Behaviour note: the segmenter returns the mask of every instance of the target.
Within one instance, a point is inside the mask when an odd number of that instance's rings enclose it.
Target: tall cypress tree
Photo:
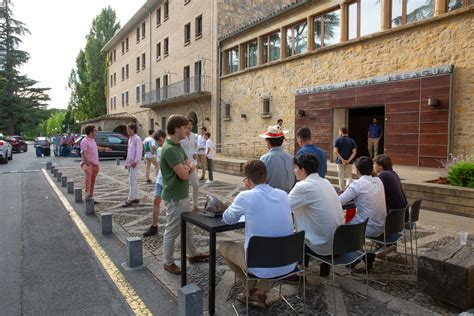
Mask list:
[[[11,0],[2,0],[0,8],[0,76],[2,83],[0,86],[0,129],[5,130],[8,134],[18,133],[23,130],[27,126],[36,125],[42,118],[35,114],[39,111],[44,111],[46,107],[46,102],[50,100],[46,92],[49,88],[36,88],[37,81],[31,79],[26,76],[19,73],[18,68],[29,60],[29,54],[17,48],[22,42],[21,37],[30,33],[25,24],[20,21],[13,19],[12,6]]]

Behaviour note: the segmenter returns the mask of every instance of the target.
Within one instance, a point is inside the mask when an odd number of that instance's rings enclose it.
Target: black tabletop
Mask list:
[[[181,214],[181,219],[193,224],[209,232],[221,232],[235,230],[245,228],[245,222],[241,222],[231,225],[226,224],[223,220],[221,216],[217,217],[208,217],[200,213],[194,212],[189,212]]]
[[[351,201],[349,202],[346,204],[345,204],[342,206],[344,210],[346,210],[352,208],[356,208],[356,206],[354,202],[355,201]]]

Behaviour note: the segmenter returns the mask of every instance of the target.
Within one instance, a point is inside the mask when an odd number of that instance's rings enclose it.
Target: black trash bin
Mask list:
[[[43,150],[44,156],[49,156],[51,155],[51,151],[50,148],[44,148]]]
[[[42,157],[43,153],[43,148],[41,147],[37,147],[35,148],[36,152],[36,156],[38,157]]]

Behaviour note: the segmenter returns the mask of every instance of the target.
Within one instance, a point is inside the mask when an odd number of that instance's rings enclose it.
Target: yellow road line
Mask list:
[[[41,169],[43,173],[51,186],[56,193],[68,212],[73,221],[101,264],[124,298],[135,315],[152,315],[151,311],[147,307],[137,294],[105,252],[96,239],[84,223],[67,199],[57,187],[45,169]]]

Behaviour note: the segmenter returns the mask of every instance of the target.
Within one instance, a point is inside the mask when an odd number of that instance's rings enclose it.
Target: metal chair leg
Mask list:
[[[248,278],[246,278],[246,294],[245,292],[246,296],[246,315],[248,316],[249,308],[249,297],[248,282]]]
[[[336,301],[335,284],[335,278],[334,265],[332,268],[333,290],[333,297],[334,311],[334,315],[337,315],[336,305]]]
[[[369,296],[369,287],[368,270],[368,266],[367,262],[368,262],[367,252],[365,252],[365,258],[366,262],[365,266],[366,274],[366,290],[367,300]]]
[[[306,270],[304,270],[303,273],[303,302],[304,306],[303,307],[304,315],[306,315],[306,293],[305,295],[306,288],[306,284],[305,286],[306,280]]]
[[[413,245],[412,230],[411,221],[410,224],[410,231],[409,229],[410,235],[410,245],[411,257],[412,267],[414,267],[414,261],[413,254],[414,256],[413,249]]]
[[[403,236],[405,249],[405,255],[406,263],[407,273],[408,271],[408,259],[407,244],[406,237],[408,237],[404,234]]]

